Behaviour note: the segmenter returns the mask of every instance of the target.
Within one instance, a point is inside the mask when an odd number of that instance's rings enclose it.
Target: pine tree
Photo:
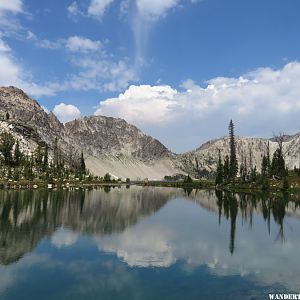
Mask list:
[[[20,166],[22,158],[22,154],[20,150],[19,140],[17,140],[15,145],[14,152],[14,162],[15,166]]]
[[[35,151],[34,156],[34,162],[36,167],[39,172],[41,172],[43,165],[43,156],[42,147],[39,145],[38,145]]]
[[[284,176],[282,189],[286,191],[287,190],[289,189],[289,184],[287,176]]]
[[[229,180],[229,171],[230,173],[229,166],[229,158],[227,154],[224,161],[224,166],[223,177],[225,182],[228,182]]]
[[[216,177],[215,184],[216,185],[222,184],[224,180],[224,175],[223,173],[224,169],[221,158],[220,149],[219,151],[219,158],[217,168],[217,173]]]
[[[234,130],[234,125],[232,120],[230,120],[229,127],[228,126],[229,131],[230,145],[230,149],[229,168],[229,178],[234,181],[237,175],[238,169],[238,164],[236,154],[236,148]]]
[[[283,157],[282,150],[283,149],[277,148],[273,155],[271,166],[271,174],[275,176],[280,178],[284,177],[286,172],[285,167],[285,161]]]
[[[264,155],[262,159],[261,172],[262,177],[264,178],[268,177],[268,171],[269,173],[268,168],[269,168],[268,164],[268,160],[267,156]]]
[[[268,166],[267,172],[268,170],[267,176],[270,177],[271,167],[270,151],[270,149],[269,140],[267,143],[267,157],[266,155],[267,161],[267,168]]]
[[[81,174],[85,175],[86,173],[86,167],[84,157],[83,152],[81,152],[80,166],[80,170]]]
[[[49,157],[48,150],[48,146],[46,145],[45,147],[43,161],[43,171],[45,172],[47,170],[48,166]]]
[[[13,146],[14,148],[15,141],[12,135],[13,134],[11,134],[7,132],[3,132],[0,137],[0,152],[2,153],[4,160],[4,164],[7,166],[12,166],[13,162],[12,152]]]
[[[57,168],[58,164],[59,157],[57,156],[59,155],[58,152],[58,141],[57,136],[54,141],[53,151],[54,159],[54,168]]]

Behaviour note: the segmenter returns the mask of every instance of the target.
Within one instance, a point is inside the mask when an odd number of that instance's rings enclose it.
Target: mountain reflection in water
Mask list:
[[[290,201],[286,195],[279,196],[235,194],[220,192],[200,190],[185,191],[181,189],[132,186],[128,189],[122,188],[107,189],[42,191],[38,190],[10,191],[0,191],[0,270],[0,276],[11,265],[17,266],[22,264],[35,249],[44,241],[46,252],[52,247],[59,249],[74,249],[85,239],[95,246],[99,252],[115,257],[130,268],[168,268],[180,264],[181,270],[190,274],[199,267],[206,266],[216,276],[245,276],[260,285],[278,285],[290,290],[300,289],[299,278],[298,258],[300,251],[300,210],[296,202]]]

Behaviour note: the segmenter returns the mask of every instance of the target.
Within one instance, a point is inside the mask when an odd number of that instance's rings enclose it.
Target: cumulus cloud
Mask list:
[[[70,104],[60,103],[54,107],[53,112],[61,122],[65,123],[73,120],[80,117],[81,113],[79,109],[75,106]]]
[[[169,146],[175,150],[188,150],[213,137],[225,135],[228,121],[232,118],[236,121],[238,133],[249,135],[270,136],[275,131],[284,131],[288,132],[299,130],[298,115],[300,111],[300,62],[292,62],[277,70],[269,68],[260,68],[236,78],[222,77],[213,78],[207,82],[206,86],[201,86],[189,79],[182,84],[182,90],[178,91],[169,86],[132,86],[116,98],[101,101],[95,114],[101,114],[124,118],[164,141]],[[165,123],[164,129],[157,126]]]
[[[97,115],[107,115],[125,118],[128,122],[141,124],[145,123],[148,124],[167,123],[173,120],[175,116],[172,113],[172,106],[176,104],[175,96],[177,95],[177,91],[168,86],[156,86],[144,85],[138,86],[132,85],[122,94],[120,94],[118,98],[107,99],[106,101],[100,103],[100,106],[95,113]]]
[[[69,37],[66,41],[66,47],[69,51],[74,52],[80,52],[87,53],[87,52],[100,50],[102,48],[102,44],[101,41],[96,40],[96,41],[83,37],[77,36],[71,36],[73,37]]]
[[[91,16],[101,19],[104,15],[109,6],[113,3],[114,0],[92,0],[88,8],[88,14]]]

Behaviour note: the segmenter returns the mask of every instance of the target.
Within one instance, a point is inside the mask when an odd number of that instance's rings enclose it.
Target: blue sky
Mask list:
[[[300,2],[296,0],[226,0],[67,0],[42,1],[38,0],[0,0],[0,85],[14,85],[23,89],[49,110],[53,110],[63,122],[83,115],[100,114],[123,118],[139,127],[145,132],[158,138],[170,148],[178,152],[192,149],[209,139],[225,135],[228,121],[233,118],[236,123],[238,135],[271,136],[273,132],[282,131],[292,133],[300,130],[298,119],[300,107],[300,20],[299,16]]]

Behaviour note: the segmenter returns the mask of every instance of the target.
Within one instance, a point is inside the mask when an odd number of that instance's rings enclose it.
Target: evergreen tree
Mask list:
[[[229,165],[229,158],[227,154],[224,161],[224,166],[223,177],[225,182],[228,182],[229,180],[229,172],[230,174]]]
[[[268,165],[268,159],[266,155],[264,155],[262,161],[261,170],[261,174],[263,178],[267,178],[268,176],[269,171],[268,170],[269,166]]]
[[[83,152],[81,152],[80,165],[80,170],[81,174],[86,175],[86,167],[84,157]]]
[[[54,159],[54,169],[57,168],[58,164],[59,157],[58,150],[59,150],[58,147],[58,141],[57,136],[54,141],[53,151]]]
[[[232,120],[230,120],[229,127],[228,126],[229,131],[230,145],[230,149],[229,168],[229,178],[234,181],[237,175],[238,169],[238,165],[236,153],[236,148],[234,130],[234,125]]]
[[[267,175],[269,177],[270,177],[271,167],[270,151],[270,149],[269,140],[267,143],[267,157],[266,155],[267,161],[267,168],[268,166],[267,171],[268,172]]]
[[[285,165],[285,161],[283,157],[282,151],[281,147],[277,148],[273,155],[271,166],[271,175],[273,175],[280,178],[284,177],[286,172]]]
[[[221,158],[220,149],[219,151],[219,156],[217,168],[217,172],[215,181],[215,185],[218,185],[223,183],[224,179],[224,175],[223,173],[224,169]]]
[[[48,146],[46,145],[44,150],[43,165],[43,171],[45,172],[48,168],[49,155],[48,152]]]
[[[12,152],[13,146],[14,148],[15,141],[12,135],[13,134],[11,134],[7,132],[3,132],[0,137],[0,152],[2,153],[4,161],[4,164],[7,166],[12,166],[13,161]]]
[[[38,145],[34,153],[34,164],[36,168],[39,173],[42,171],[43,167],[43,154],[42,147],[39,145]]]
[[[284,176],[282,189],[286,191],[287,190],[289,189],[289,184],[287,176]]]
[[[20,166],[22,158],[22,154],[20,150],[19,140],[17,140],[15,145],[14,152],[14,162],[15,166]]]

